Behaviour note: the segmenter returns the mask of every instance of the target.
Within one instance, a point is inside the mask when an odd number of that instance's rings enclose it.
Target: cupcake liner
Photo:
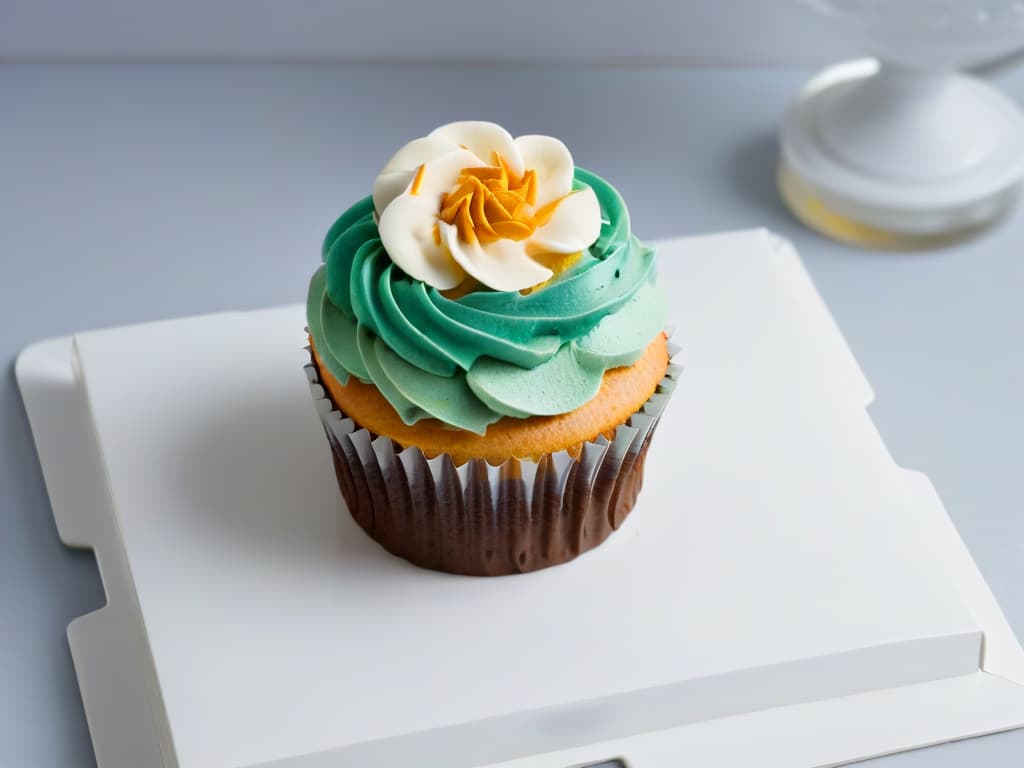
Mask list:
[[[601,436],[583,443],[576,457],[564,450],[542,456],[538,460],[510,459],[496,466],[478,458],[457,466],[447,453],[429,459],[416,447],[403,448],[385,435],[377,435],[364,428],[338,408],[320,382],[320,373],[313,355],[305,368],[315,403],[332,450],[339,487],[354,519],[368,534],[390,552],[425,568],[467,575],[499,575],[528,572],[568,561],[599,544],[618,528],[634,505],[642,484],[644,462],[648,446],[681,369],[670,360],[666,373],[651,397],[616,430],[611,440]],[[670,359],[679,349],[669,344]]]

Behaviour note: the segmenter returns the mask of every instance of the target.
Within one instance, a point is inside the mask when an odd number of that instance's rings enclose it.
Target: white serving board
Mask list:
[[[660,242],[659,276],[669,293],[683,373],[651,448],[641,500],[621,530],[596,550],[565,566],[520,576],[484,579],[427,572],[387,554],[359,530],[343,508],[305,375],[302,307],[214,315],[94,332],[38,343],[21,354],[17,370],[61,536],[68,545],[96,548],[109,605],[71,623],[69,637],[100,768],[307,768],[365,766],[556,768],[623,756],[633,768],[671,766],[821,766],[1024,725],[1024,655],[925,476],[895,466],[865,411],[872,393],[791,247],[763,230]]]

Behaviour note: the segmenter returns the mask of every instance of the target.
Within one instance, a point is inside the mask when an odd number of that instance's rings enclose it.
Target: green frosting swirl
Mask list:
[[[350,207],[330,228],[323,243],[323,265],[312,278],[307,303],[308,328],[325,367],[344,384],[351,375],[375,385],[408,425],[424,418],[436,418],[453,427],[484,434],[488,425],[505,416],[520,417],[566,413],[584,404],[598,392],[605,370],[634,363],[662,328],[666,312],[665,298],[654,283],[654,251],[631,235],[628,212],[619,193],[600,177],[577,167],[573,188],[592,187],[603,214],[599,238],[572,267],[532,294],[481,290],[451,300],[433,288],[406,275],[390,260],[379,237],[370,196]]]

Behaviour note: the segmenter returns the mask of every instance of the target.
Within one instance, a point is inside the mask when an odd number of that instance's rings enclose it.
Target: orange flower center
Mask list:
[[[563,198],[556,199],[534,211],[537,194],[537,178],[534,170],[527,170],[520,176],[513,173],[498,152],[492,154],[493,166],[469,167],[461,170],[456,190],[443,196],[438,219],[456,227],[459,238],[462,242],[487,244],[502,239],[520,241],[529,237],[548,221]],[[435,226],[435,240],[441,240]]]

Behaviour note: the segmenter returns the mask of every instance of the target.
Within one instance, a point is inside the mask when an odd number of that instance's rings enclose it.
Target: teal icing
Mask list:
[[[324,264],[311,281],[306,309],[312,340],[329,372],[344,383],[351,376],[373,383],[408,425],[424,418],[436,418],[453,427],[483,434],[488,425],[504,416],[554,415],[576,409],[596,394],[606,369],[634,363],[663,326],[666,309],[664,297],[654,283],[654,251],[631,235],[628,212],[618,192],[600,177],[577,167],[573,188],[592,187],[600,205],[603,223],[597,240],[570,268],[530,294],[481,290],[451,300],[433,288],[406,275],[390,260],[379,239],[371,197],[364,198],[340,216],[328,232],[322,249]]]
[[[352,262],[367,251],[377,249],[383,250],[372,215],[372,201],[368,198],[356,204],[363,207],[369,202],[369,211],[341,233],[326,250],[326,269],[327,292],[332,302],[347,314],[352,315],[351,296]]]
[[[450,377],[454,375],[458,367],[454,359],[426,333],[411,322],[396,300],[394,292],[388,289],[392,279],[392,275],[396,268],[392,265],[383,272],[378,282],[379,287],[380,307],[382,314],[380,325],[389,329],[389,336],[397,353],[403,358],[424,371],[442,377]]]

